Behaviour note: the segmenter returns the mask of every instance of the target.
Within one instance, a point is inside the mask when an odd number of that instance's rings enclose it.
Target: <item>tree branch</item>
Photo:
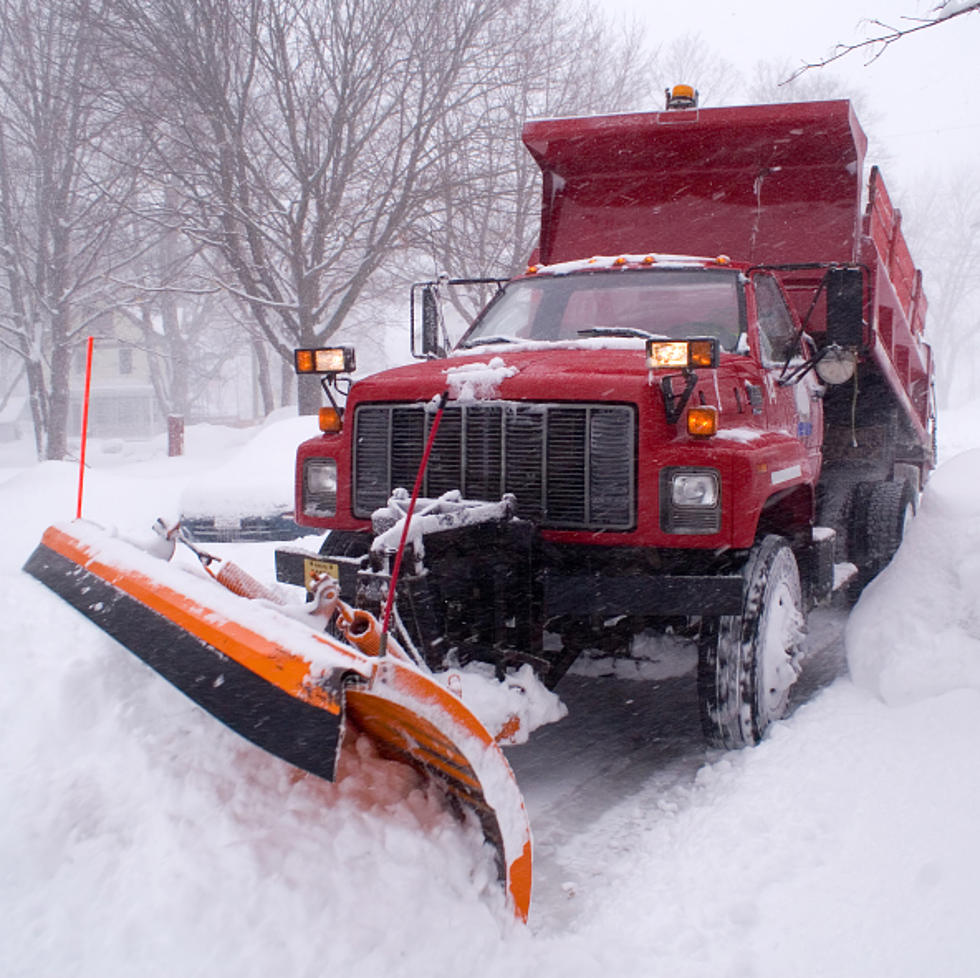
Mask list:
[[[877,19],[866,21],[870,26],[878,29],[882,32],[858,42],[847,44],[837,44],[831,54],[821,60],[805,63],[780,83],[784,85],[792,82],[810,69],[824,67],[859,49],[868,49],[869,53],[866,64],[874,63],[890,45],[907,36],[935,26],[967,13],[980,10],[980,0],[943,0],[934,10],[934,16],[925,18],[909,17],[901,19],[914,25],[906,27],[893,27]]]

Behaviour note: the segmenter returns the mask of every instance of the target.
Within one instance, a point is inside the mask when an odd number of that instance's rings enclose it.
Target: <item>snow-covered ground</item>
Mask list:
[[[250,976],[647,976],[974,976],[980,974],[976,897],[980,868],[980,773],[980,448],[980,403],[942,418],[943,466],[936,472],[900,554],[852,612],[823,611],[811,621],[813,657],[794,713],[756,749],[729,754],[704,749],[699,736],[692,675],[669,667],[655,683],[574,675],[559,687],[571,714],[510,752],[535,831],[536,885],[529,927],[509,920],[478,835],[456,824],[394,767],[366,761],[360,774],[334,786],[303,776],[227,731],[20,569],[48,523],[74,515],[77,471],[68,463],[33,464],[26,446],[0,446],[0,503],[5,516],[0,571],[0,974],[7,978]],[[241,443],[242,433],[201,428],[188,431],[186,457],[162,458],[162,445],[93,445],[84,499],[86,516],[135,533],[159,515],[175,516],[182,488]],[[271,577],[270,545],[234,548],[235,559]]]

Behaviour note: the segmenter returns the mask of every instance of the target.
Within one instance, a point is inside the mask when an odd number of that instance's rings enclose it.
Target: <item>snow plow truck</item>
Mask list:
[[[80,519],[50,526],[24,568],[222,722],[271,753],[322,778],[342,777],[364,749],[411,765],[456,813],[476,820],[495,855],[498,877],[517,918],[526,919],[531,898],[531,836],[524,804],[501,747],[527,735],[523,706],[488,709],[491,688],[515,701],[541,701],[583,652],[598,645],[630,658],[636,637],[650,631],[686,636],[698,649],[697,687],[707,741],[726,748],[754,744],[782,714],[799,669],[806,612],[842,585],[857,591],[886,564],[898,546],[934,460],[935,423],[931,355],[923,339],[926,296],[879,172],[871,169],[866,205],[862,201],[866,140],[847,100],[699,110],[689,97],[663,112],[530,122],[523,137],[544,178],[540,237],[527,270],[509,281],[442,279],[412,286],[411,349],[418,361],[353,382],[354,350],[345,347],[296,351],[296,370],[319,378],[330,405],[320,409],[319,433],[298,447],[295,474],[297,523],[327,532],[318,553],[286,547],[275,554],[278,580],[307,590],[262,583],[195,544],[179,526],[159,521],[146,544]],[[495,287],[493,298],[454,344],[447,340],[444,312],[448,290],[473,284]]]
[[[296,463],[296,518],[302,525],[329,531],[318,555],[279,551],[278,577],[297,584],[328,571],[352,606],[378,610],[388,595],[397,536],[428,442],[430,446],[395,602],[399,635],[435,669],[474,659],[493,662],[500,673],[526,662],[552,687],[586,647],[611,648],[628,657],[634,636],[650,628],[697,636],[700,716],[708,742],[728,748],[754,744],[783,712],[799,667],[806,611],[846,582],[853,595],[887,563],[898,546],[934,460],[935,419],[931,351],[923,339],[926,297],[879,170],[872,169],[863,201],[865,138],[848,100],[700,109],[681,99],[681,110],[530,122],[522,136],[544,179],[540,238],[527,271],[504,283],[455,345],[445,338],[443,307],[448,289],[481,280],[445,279],[413,285],[411,348],[418,362],[354,382],[342,408],[335,394],[354,362],[351,349],[297,351],[297,370],[319,374],[332,406],[321,411],[321,434],[299,446]]]

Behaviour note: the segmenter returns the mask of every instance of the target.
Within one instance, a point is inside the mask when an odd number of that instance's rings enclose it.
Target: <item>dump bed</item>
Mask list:
[[[593,254],[658,252],[713,256],[722,252],[740,260],[770,263],[855,260],[861,195],[861,171],[866,142],[848,101],[843,100],[534,121],[524,128],[524,141],[542,169],[544,184],[540,260],[548,264]]]
[[[921,282],[878,170],[873,169],[866,212],[862,210],[863,163],[867,141],[848,100],[837,100],[533,121],[525,127],[523,140],[543,171],[542,223],[537,260],[547,264],[596,255],[650,252],[729,257],[767,266],[798,266],[777,271],[791,300],[819,343],[826,330],[826,302],[820,286],[827,263],[865,267],[863,366],[881,373],[920,445],[929,444],[931,359],[922,335],[926,305]]]

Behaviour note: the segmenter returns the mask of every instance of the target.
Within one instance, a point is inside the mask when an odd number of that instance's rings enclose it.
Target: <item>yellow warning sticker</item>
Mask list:
[[[304,581],[308,590],[312,590],[312,583],[314,578],[325,574],[330,576],[339,581],[340,574],[339,566],[336,562],[315,558],[304,558]]]

